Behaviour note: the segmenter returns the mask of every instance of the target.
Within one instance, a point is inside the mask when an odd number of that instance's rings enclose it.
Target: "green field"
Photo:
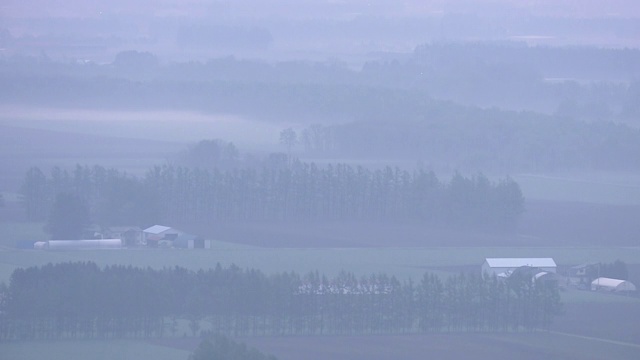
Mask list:
[[[535,333],[506,334],[502,333],[494,334],[471,333],[465,334],[435,334],[392,336],[361,336],[294,338],[286,338],[246,339],[247,343],[267,353],[273,353],[283,360],[303,359],[308,360],[333,359],[340,360],[373,360],[396,359],[410,360],[427,359],[489,359],[494,360],[519,359],[524,360],[537,359],[607,359],[636,359],[640,346],[585,337],[574,336],[558,333],[539,332]]]
[[[156,268],[180,266],[195,270],[212,267],[219,263],[224,266],[235,264],[243,268],[255,268],[267,273],[294,271],[301,273],[317,270],[331,276],[342,270],[351,271],[359,275],[383,272],[405,279],[418,280],[426,270],[445,275],[456,271],[479,269],[485,257],[553,257],[560,266],[592,262],[609,262],[619,259],[629,264],[640,264],[640,247],[431,247],[409,248],[264,248],[214,241],[212,250],[138,249],[58,252],[14,249],[16,239],[43,238],[42,224],[0,224],[0,230],[4,235],[0,241],[0,282],[8,282],[11,274],[16,268],[70,261],[93,261],[102,266],[116,264]],[[592,322],[559,329],[572,333],[500,334],[443,334],[396,336],[246,338],[246,342],[268,353],[273,353],[282,360],[295,359],[330,359],[368,360],[398,358],[407,359],[423,359],[428,352],[434,358],[464,358],[472,354],[479,354],[480,358],[501,359],[516,358],[521,353],[533,354],[528,358],[635,359],[640,346],[612,339],[626,340],[624,336],[611,332],[611,336],[586,337],[579,329],[592,327]],[[41,359],[43,353],[52,360],[98,359],[147,359],[172,360],[187,359],[189,351],[164,345],[163,341],[131,340],[50,341],[0,343],[0,358],[23,360]],[[605,304],[608,317],[624,305],[626,309],[637,309],[640,299],[574,290],[562,291],[563,300],[573,312],[576,304],[589,303],[586,308],[571,314],[573,321],[584,319],[583,313],[592,313],[589,309],[602,310],[598,304]],[[615,325],[635,332],[635,320],[623,317]],[[167,339],[167,345],[171,345],[171,339]]]
[[[600,172],[596,173],[556,174],[519,174],[511,176],[520,186],[524,195],[528,199],[559,201],[569,201],[619,205],[640,205],[640,174],[630,173],[611,173]]]
[[[475,266],[478,270],[486,257],[553,257],[559,266],[572,265],[593,262],[612,262],[619,259],[628,264],[640,264],[640,247],[462,247],[370,248],[266,248],[215,241],[211,250],[153,249],[62,251],[15,250],[15,240],[46,239],[46,235],[42,230],[42,224],[14,223],[0,223],[0,282],[8,283],[14,269],[62,262],[91,261],[103,266],[116,264],[158,268],[179,266],[194,270],[212,268],[219,263],[225,267],[234,264],[242,268],[254,268],[269,274],[278,272],[293,271],[303,274],[315,270],[332,277],[343,270],[360,275],[368,275],[374,273],[385,273],[404,279],[418,281],[426,271],[443,275],[461,271],[461,266],[466,271],[472,271]],[[580,294],[565,294],[566,301],[600,301],[599,295]]]
[[[7,249],[0,251],[0,281],[7,282],[14,268],[70,261],[93,261],[100,265],[118,264],[157,268],[180,266],[194,270],[215,267],[218,262],[223,266],[234,264],[242,268],[255,268],[267,273],[294,271],[301,273],[317,270],[328,275],[334,275],[343,270],[350,271],[359,275],[384,272],[402,279],[419,279],[425,271],[440,271],[442,267],[478,266],[478,270],[486,257],[553,257],[559,265],[570,265],[591,262],[611,262],[619,259],[629,264],[640,264],[640,247],[441,247],[419,248],[319,248],[315,249],[289,248],[276,249],[252,247],[216,242],[212,250],[140,249],[76,251],[63,252]]]
[[[154,345],[143,340],[90,340],[64,341],[37,341],[4,343],[0,343],[0,358],[16,360],[39,360],[43,359],[54,360],[83,360],[87,359],[96,360],[138,360],[142,359],[165,360],[187,360],[189,351],[162,346]]]
[[[355,336],[267,337],[238,339],[266,353],[274,354],[281,360],[318,360],[322,359],[349,360],[375,360],[392,359],[415,360],[428,358],[439,359],[462,359],[469,358],[498,360],[509,359],[604,359],[636,360],[640,345],[553,332],[535,333],[507,334],[434,334],[391,336]],[[131,340],[93,340],[46,342],[20,342],[0,344],[2,359],[23,360],[42,360],[42,354],[47,354],[47,360],[105,360],[109,359],[130,360],[148,359],[161,360],[187,360],[189,352],[172,346],[184,347],[195,346],[199,340],[192,339],[172,340],[168,339],[162,347],[163,341]]]

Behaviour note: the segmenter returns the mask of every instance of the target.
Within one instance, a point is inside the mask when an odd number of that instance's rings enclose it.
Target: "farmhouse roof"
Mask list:
[[[617,279],[602,277],[601,277],[592,281],[592,285],[595,285],[603,287],[608,287],[615,288],[624,283],[628,281]]]
[[[172,228],[169,227],[160,225],[155,225],[143,230],[146,233],[155,234],[159,234]]]
[[[555,261],[551,258],[486,258],[487,265],[492,268],[515,268],[525,266],[542,268],[549,267],[556,267]]]

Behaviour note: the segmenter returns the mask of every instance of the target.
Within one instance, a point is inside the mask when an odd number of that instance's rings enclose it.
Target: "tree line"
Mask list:
[[[314,155],[349,158],[397,158],[415,160],[456,169],[493,171],[636,170],[640,164],[640,130],[626,124],[636,123],[640,112],[640,81],[631,81],[639,71],[632,60],[638,58],[639,51],[568,51],[573,54],[532,57],[539,49],[451,45],[425,46],[404,62],[370,63],[359,72],[326,65],[299,65],[303,70],[297,71],[295,65],[274,66],[230,59],[213,61],[207,64],[187,64],[156,68],[150,78],[131,79],[110,72],[118,66],[88,66],[73,64],[0,62],[0,102],[41,106],[175,110],[179,109],[235,114],[265,121],[295,118],[301,124],[328,123],[333,136],[309,147]],[[567,65],[557,70],[567,77],[566,69],[577,69],[575,58],[593,55],[600,53],[597,63],[620,62],[626,58],[628,67],[613,77],[619,82],[596,82],[586,85],[576,81],[546,82],[535,69],[528,69],[530,60],[544,58],[551,65],[557,57],[567,56]],[[494,50],[514,63],[508,66],[493,54]],[[134,67],[130,72],[139,75],[146,72]],[[590,65],[587,72],[605,68]],[[477,57],[485,59],[486,63],[471,60]],[[285,81],[289,72],[294,79]],[[526,109],[538,111],[512,111]]]
[[[537,172],[567,170],[634,170],[640,166],[640,130],[610,122],[595,122],[589,123],[530,113],[510,113],[494,109],[480,110],[476,109],[448,108],[422,115],[408,116],[401,120],[384,114],[360,121],[336,125],[311,125],[301,131],[300,141],[307,156],[318,157],[331,157],[340,156],[359,159],[386,158],[419,160],[435,169],[459,169],[514,172],[519,171],[532,171]]]
[[[625,120],[637,122],[638,82],[640,52],[636,49],[570,48],[530,47],[515,43],[473,43],[435,42],[419,46],[410,56],[389,60],[367,61],[360,70],[350,69],[347,64],[334,61],[322,62],[283,61],[272,64],[265,61],[240,59],[228,57],[199,62],[161,64],[151,53],[128,51],[118,54],[112,64],[84,64],[53,61],[41,58],[15,57],[0,61],[0,74],[8,85],[4,89],[11,100],[29,102],[46,99],[60,103],[78,102],[118,106],[125,104],[142,108],[149,99],[162,106],[190,107],[199,110],[248,112],[257,110],[257,115],[273,109],[281,114],[295,106],[297,115],[313,112],[322,115],[336,114],[366,114],[368,106],[392,108],[396,114],[407,114],[406,110],[418,107],[421,98],[429,97],[470,105],[563,114],[578,120]],[[412,98],[409,102],[402,101],[403,95]],[[42,79],[59,83],[54,85]],[[105,95],[96,98],[95,93]]]
[[[397,334],[421,332],[517,331],[547,328],[562,310],[557,284],[536,282],[529,277],[513,278],[506,282],[471,274],[452,275],[444,280],[426,272],[420,282],[402,281],[385,274],[373,274],[359,278],[351,273],[343,272],[331,278],[314,271],[302,276],[293,272],[267,275],[257,270],[243,270],[235,266],[193,271],[178,267],[157,270],[118,265],[101,268],[90,262],[54,264],[15,270],[1,297],[0,340],[25,339],[142,337],[178,336],[178,319],[187,319],[193,337],[204,331],[232,336],[347,334]]]
[[[524,208],[524,200],[518,184],[508,177],[495,182],[480,174],[469,178],[456,173],[449,182],[442,181],[432,172],[421,170],[408,171],[390,167],[375,170],[344,164],[320,166],[315,164],[295,161],[276,167],[213,170],[166,165],[153,167],[142,177],[134,177],[116,170],[99,167],[78,166],[71,172],[55,167],[48,177],[38,168],[32,168],[27,172],[22,190],[28,219],[36,221],[46,219],[53,200],[60,193],[71,193],[86,202],[96,222],[105,225],[149,225],[160,222],[173,223],[208,223],[216,221],[417,221],[438,226],[506,230],[513,229]]]

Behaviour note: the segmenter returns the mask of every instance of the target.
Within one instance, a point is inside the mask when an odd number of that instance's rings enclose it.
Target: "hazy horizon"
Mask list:
[[[446,1],[408,1],[400,3],[381,0],[375,1],[291,1],[287,0],[259,1],[194,1],[186,2],[162,0],[134,4],[124,1],[95,5],[85,1],[72,1],[61,4],[44,1],[12,1],[3,3],[0,13],[0,56],[29,55],[46,55],[56,59],[88,60],[100,63],[110,62],[117,53],[124,50],[150,51],[165,61],[207,60],[212,58],[233,55],[243,58],[260,58],[272,61],[297,59],[318,60],[336,59],[360,67],[366,60],[377,59],[382,54],[409,53],[421,44],[436,41],[517,41],[536,46],[583,46],[640,48],[638,24],[640,20],[640,6],[632,0],[605,1],[557,1],[542,0],[527,2],[474,0],[450,2]]]
[[[200,0],[96,1],[4,0],[0,5],[0,358],[68,360],[214,360],[418,360],[426,358],[493,360],[574,358],[636,360],[640,343],[640,144],[640,3],[636,0],[432,0]]]

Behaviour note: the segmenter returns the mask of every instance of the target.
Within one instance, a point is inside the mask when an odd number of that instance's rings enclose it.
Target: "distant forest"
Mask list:
[[[360,221],[401,222],[414,221],[447,228],[466,228],[499,231],[512,231],[524,209],[524,199],[518,184],[508,177],[493,183],[483,174],[467,178],[457,173],[449,182],[440,181],[434,173],[421,170],[409,171],[388,167],[376,170],[342,164],[319,165],[294,161],[289,164],[285,163],[280,166],[219,170],[166,165],[153,167],[141,179],[116,170],[101,167],[77,166],[72,172],[56,167],[47,175],[37,167],[28,171],[22,188],[27,217],[31,221],[42,221],[48,218],[54,200],[61,193],[71,194],[84,201],[94,222],[103,225],[133,225],[148,226],[158,222],[175,223],[207,224],[218,221]]]
[[[389,55],[387,60],[368,61],[358,70],[339,62],[283,61],[274,63],[230,57],[213,59],[203,62],[170,63],[164,64],[151,53],[132,51],[120,52],[110,64],[56,62],[44,57],[13,57],[0,59],[0,99],[17,103],[88,107],[144,108],[152,104],[157,108],[165,107],[220,112],[230,111],[262,116],[306,115],[324,123],[337,120],[329,117],[340,115],[339,119],[361,120],[383,108],[398,119],[420,111],[426,100],[450,101],[464,105],[553,114],[578,120],[624,120],[637,123],[640,109],[640,50],[575,47],[529,47],[518,43],[488,42],[468,43],[433,43],[420,46],[411,54]]]
[[[505,282],[492,278],[484,279],[478,275],[461,274],[442,279],[427,272],[419,283],[403,282],[384,274],[373,274],[358,279],[352,274],[343,272],[333,279],[313,272],[303,276],[295,273],[281,273],[268,276],[257,270],[242,270],[235,266],[193,272],[179,267],[157,270],[116,265],[100,268],[94,263],[63,263],[14,270],[9,286],[0,290],[0,340],[31,339],[147,337],[178,335],[177,319],[188,319],[192,337],[204,330],[216,334],[236,336],[281,335],[377,334],[427,332],[530,331],[547,328],[562,310],[557,284],[531,281],[530,277],[513,275]]]
[[[597,122],[585,123],[566,119],[560,120],[547,116],[531,113],[510,114],[497,110],[462,109],[445,108],[418,119],[399,121],[361,121],[338,125],[312,125],[303,129],[300,136],[304,153],[311,157],[328,157],[343,156],[349,158],[411,159],[431,168],[453,171],[460,168],[469,171],[506,172],[534,172],[582,170],[590,171],[635,170],[640,169],[640,130],[609,122]]]
[[[296,123],[301,128],[319,124],[325,127],[323,137],[305,145],[305,156],[355,158],[385,158],[421,161],[439,170],[494,171],[498,172],[578,170],[634,170],[640,168],[640,131],[637,127],[640,116],[640,50],[614,49],[529,47],[512,43],[434,43],[418,47],[412,54],[367,63],[358,71],[338,62],[266,62],[229,57],[200,62],[162,64],[153,54],[133,51],[122,52],[108,65],[53,62],[45,58],[7,58],[0,61],[0,104],[69,108],[183,110],[238,114],[259,121]]]

